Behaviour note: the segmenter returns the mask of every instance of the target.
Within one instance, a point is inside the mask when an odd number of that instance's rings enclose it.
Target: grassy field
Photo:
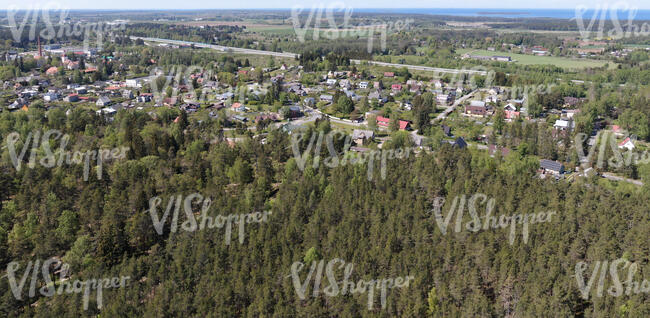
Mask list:
[[[495,55],[512,57],[514,62],[521,65],[553,65],[564,68],[571,69],[579,69],[601,67],[608,63],[605,61],[601,61],[585,59],[576,59],[560,57],[546,56],[540,56],[503,52],[495,51],[495,52],[484,50],[459,49],[455,52],[461,55],[466,53],[470,53],[473,55],[481,55],[490,56]],[[610,61],[610,68],[614,66]]]

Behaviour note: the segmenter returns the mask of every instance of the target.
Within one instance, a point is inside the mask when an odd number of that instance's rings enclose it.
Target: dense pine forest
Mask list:
[[[35,109],[25,112],[0,114],[0,136],[4,142],[11,132],[19,132],[24,139],[28,132],[56,129],[71,137],[66,150],[130,147],[125,158],[105,163],[100,179],[93,169],[87,182],[83,180],[83,165],[64,165],[50,169],[37,164],[32,169],[26,165],[31,152],[42,153],[42,148],[28,148],[23,168],[16,170],[5,146],[0,165],[0,267],[16,260],[21,265],[15,276],[22,278],[27,261],[55,257],[70,265],[71,279],[130,276],[128,286],[104,290],[103,307],[100,311],[93,291],[87,311],[83,309],[81,293],[28,297],[31,280],[27,278],[21,299],[15,298],[7,279],[0,280],[0,315],[7,317],[200,317],[646,317],[650,315],[649,293],[615,296],[581,298],[574,270],[576,263],[624,258],[640,265],[636,280],[648,277],[650,246],[646,230],[650,227],[648,190],[606,189],[590,178],[569,182],[535,178],[538,161],[513,152],[506,157],[491,158],[483,151],[443,146],[430,153],[422,152],[404,159],[389,160],[385,180],[377,167],[368,182],[366,165],[314,166],[311,156],[302,172],[291,151],[291,136],[278,129],[268,134],[264,143],[252,138],[230,145],[217,123],[198,122],[175,110],[154,118],[145,112],[121,110],[111,123],[83,109],[42,111]],[[353,280],[413,275],[410,287],[389,290],[385,310],[376,299],[373,310],[367,310],[367,295],[310,296],[303,300],[297,296],[291,277],[292,263],[339,259],[354,264]],[[493,215],[511,215],[552,210],[558,212],[550,222],[531,225],[527,244],[519,236],[511,246],[508,240],[509,228],[441,233],[432,211],[435,198],[447,198],[442,213],[449,211],[454,197],[478,193],[495,199]],[[271,211],[266,223],[248,224],[242,244],[233,228],[233,240],[227,245],[223,228],[171,232],[167,222],[162,236],[157,233],[150,214],[150,198],[161,197],[164,208],[171,197],[196,193],[211,199],[208,216]],[[409,139],[396,138],[385,147],[406,147]],[[329,131],[328,121],[309,129]],[[193,211],[198,216],[202,207],[195,204]],[[178,224],[186,220],[186,214],[179,214]],[[477,211],[484,216],[484,204]],[[44,285],[41,277],[35,285]]]

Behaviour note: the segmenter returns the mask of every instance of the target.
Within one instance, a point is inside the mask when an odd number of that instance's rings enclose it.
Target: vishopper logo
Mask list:
[[[300,170],[304,171],[307,166],[306,163],[312,149],[314,149],[314,155],[312,165],[313,169],[319,169],[321,158],[321,152],[324,136],[326,139],[326,146],[330,156],[322,160],[325,167],[334,168],[349,164],[356,165],[360,165],[367,162],[367,180],[371,181],[373,177],[373,173],[376,161],[380,163],[380,172],[382,180],[386,180],[387,166],[387,160],[408,158],[411,151],[418,151],[420,147],[410,147],[382,150],[384,149],[366,151],[358,153],[350,150],[351,145],[351,137],[343,132],[337,131],[328,132],[326,136],[324,132],[312,133],[307,143],[305,133],[293,133],[291,137],[291,146],[295,159]],[[344,139],[342,150],[343,157],[339,158],[340,154],[334,144],[335,138],[338,140]],[[300,154],[300,148],[306,143],[306,149]]]
[[[398,288],[408,288],[410,281],[415,278],[412,276],[400,277],[394,278],[372,279],[368,281],[360,280],[355,283],[351,278],[354,268],[354,264],[350,263],[346,264],[344,260],[336,258],[329,261],[325,267],[324,260],[312,262],[309,272],[303,281],[301,282],[300,273],[306,265],[301,262],[294,262],[291,267],[291,273],[288,277],[292,278],[294,288],[298,296],[302,301],[307,298],[306,292],[313,277],[314,282],[312,296],[315,298],[319,296],[321,292],[321,282],[324,268],[329,286],[322,288],[322,293],[329,297],[334,297],[341,295],[368,294],[368,310],[372,310],[374,305],[376,291],[380,293],[380,299],[382,310],[388,306],[386,301],[389,289]],[[343,271],[343,279],[338,282],[336,272],[337,268]]]
[[[593,10],[584,5],[577,6],[575,12],[575,18],[582,39],[586,41],[592,38],[592,33],[595,34],[595,39],[601,39],[605,38],[618,39],[634,37],[646,36],[650,34],[650,26],[647,22],[640,25],[633,23],[638,11],[637,7],[630,6],[628,2],[620,1],[615,3],[610,7],[608,3],[601,4],[597,4]],[[589,11],[593,11],[588,24],[586,26],[582,16],[589,12]],[[622,25],[619,19],[619,12],[624,16],[627,12],[627,23]],[[605,24],[608,18],[612,24],[612,28],[605,34]],[[598,28],[594,31],[594,27]]]
[[[495,198],[489,198],[484,194],[478,193],[471,196],[468,201],[466,195],[456,196],[447,215],[443,216],[441,212],[446,200],[444,197],[436,197],[433,202],[433,215],[442,235],[446,235],[448,227],[455,211],[457,210],[454,231],[458,233],[465,230],[475,233],[482,230],[497,229],[505,229],[510,227],[509,234],[509,244],[513,245],[515,241],[517,224],[521,225],[522,236],[524,244],[528,242],[529,232],[529,225],[539,223],[545,223],[550,222],[553,215],[558,213],[554,211],[524,214],[492,216],[495,206]],[[470,214],[471,220],[462,225],[466,202]],[[486,212],[484,217],[479,216],[477,204],[485,204],[485,208]]]
[[[11,262],[7,265],[7,277],[14,297],[18,300],[23,300],[23,289],[31,272],[31,278],[28,297],[31,298],[36,297],[37,285],[43,286],[37,291],[44,297],[50,297],[63,294],[83,293],[83,309],[87,311],[91,291],[96,290],[97,309],[101,309],[103,305],[103,289],[114,288],[118,288],[126,286],[130,276],[124,276],[108,278],[93,279],[82,281],[79,280],[69,281],[69,265],[61,262],[56,258],[51,258],[42,262],[41,260],[29,261],[26,266],[22,276],[18,281],[16,274],[20,267],[20,263],[15,261]],[[52,277],[59,271],[59,281],[53,282]],[[39,274],[42,275],[43,280],[39,282]]]
[[[7,10],[7,18],[12,35],[15,42],[22,42],[21,40],[25,34],[25,28],[29,25],[27,33],[27,37],[29,41],[36,41],[37,37],[46,40],[51,40],[56,38],[73,37],[79,37],[83,35],[83,49],[87,51],[90,47],[91,36],[95,36],[97,49],[102,50],[104,39],[104,35],[114,31],[126,29],[126,22],[121,20],[113,22],[86,22],[78,21],[74,23],[68,23],[69,10],[63,8],[61,4],[57,2],[49,2],[41,8],[40,4],[31,4],[25,10],[21,10],[20,7],[14,4],[10,5]],[[38,32],[37,27],[39,23],[43,23],[45,27]],[[16,21],[19,15],[23,20]],[[58,22],[55,22],[58,15]]]
[[[271,211],[257,212],[246,214],[233,214],[225,216],[219,215],[213,217],[207,214],[212,204],[212,200],[198,193],[194,193],[186,196],[184,200],[182,195],[171,196],[168,201],[162,217],[159,216],[158,208],[163,202],[162,198],[157,196],[150,199],[149,203],[150,207],[149,211],[156,231],[159,235],[163,235],[165,224],[169,217],[170,213],[173,208],[173,213],[172,218],[169,224],[169,231],[175,234],[178,230],[178,222],[180,210],[182,205],[186,220],[181,225],[181,229],[187,232],[192,232],[199,230],[216,228],[221,229],[225,226],[225,241],[226,245],[230,245],[233,227],[236,224],[238,228],[238,235],[239,243],[243,244],[245,237],[245,225],[253,223],[264,223],[268,222],[268,218],[272,213]],[[198,224],[193,210],[193,204],[201,206],[201,213]]]
[[[66,147],[70,140],[70,136],[57,130],[49,130],[41,134],[40,130],[29,132],[23,142],[19,133],[15,132],[10,133],[6,138],[6,145],[2,148],[7,148],[12,162],[17,171],[20,171],[23,165],[25,156],[31,142],[31,150],[27,167],[33,169],[38,163],[46,168],[60,167],[64,164],[69,165],[75,165],[84,163],[84,181],[88,181],[91,160],[96,161],[97,167],[97,176],[100,181],[102,179],[103,165],[104,161],[114,159],[120,159],[125,158],[129,147],[125,147],[110,149],[105,149],[89,150],[85,152],[73,151],[75,152],[66,151]],[[59,149],[53,152],[51,141],[58,141],[59,143]],[[22,143],[22,148],[18,154],[15,146]],[[39,161],[36,155],[42,151],[44,154]]]
[[[597,297],[601,298],[605,289],[606,279],[608,272],[613,284],[607,290],[607,294],[614,297],[618,297],[624,295],[630,296],[634,294],[646,293],[650,293],[650,281],[644,279],[642,282],[634,281],[634,277],[638,270],[638,264],[627,260],[622,257],[613,261],[596,261],[593,268],[590,278],[585,282],[585,272],[589,270],[589,265],[583,261],[578,262],[575,267],[575,276],[581,296],[585,300],[589,299],[591,289],[596,280],[598,280],[598,285],[595,293]],[[621,269],[627,269],[626,280],[622,282],[619,274]]]
[[[292,23],[298,39],[301,43],[305,43],[306,32],[310,29],[313,33],[313,40],[318,40],[321,36],[321,32],[326,39],[335,40],[349,36],[354,37],[368,37],[367,50],[368,54],[372,52],[376,32],[380,32],[381,50],[386,50],[387,34],[392,31],[400,31],[408,29],[415,20],[411,19],[383,22],[379,22],[369,25],[350,25],[350,19],[352,15],[353,8],[348,6],[343,2],[332,2],[327,7],[322,3],[317,5],[313,5],[304,23],[301,22],[300,14],[306,9],[301,5],[297,5],[292,8]],[[325,29],[321,29],[321,23],[323,19],[323,12],[330,28]],[[341,26],[337,25],[335,14],[342,14],[343,20]]]
[[[599,131],[593,140],[593,144],[589,148],[589,152],[585,155],[584,143],[588,140],[589,136],[583,133],[576,134],[574,144],[580,161],[583,168],[588,168],[593,160],[596,159],[596,167],[601,169],[605,167],[605,161],[609,167],[620,168],[627,166],[650,163],[650,156],[647,150],[641,154],[636,152],[632,149],[628,149],[626,153],[622,152],[616,139],[614,133],[607,131]],[[613,155],[606,162],[606,157],[608,143]],[[637,135],[631,135],[628,139],[633,143],[637,140]],[[594,158],[598,150],[597,159]]]
[[[224,85],[219,80],[218,74],[214,70],[195,65],[188,66],[178,65],[166,69],[159,67],[153,68],[150,72],[150,84],[154,99],[158,103],[163,103],[165,98],[178,100],[180,96],[184,100],[205,103],[211,102],[219,100],[231,103],[236,99],[243,104],[246,100],[249,89],[248,85],[234,87],[228,86],[226,90],[209,88],[201,85],[209,81],[216,81],[220,87]],[[265,94],[269,91],[265,87],[255,84],[254,89],[258,90],[261,94]],[[194,85],[195,80],[200,87],[195,90]],[[184,86],[187,90],[187,94],[182,92]]]

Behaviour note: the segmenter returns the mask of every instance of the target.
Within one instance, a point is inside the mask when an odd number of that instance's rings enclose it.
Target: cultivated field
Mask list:
[[[496,51],[464,49],[460,49],[455,52],[461,55],[468,53],[475,55],[480,55],[491,56],[495,55],[500,56],[511,56],[514,62],[523,65],[553,65],[564,68],[571,69],[579,69],[601,67],[608,63],[606,61],[602,61],[586,59],[575,59],[562,57],[544,56],[539,56],[522,54]],[[610,61],[610,67],[614,66]]]

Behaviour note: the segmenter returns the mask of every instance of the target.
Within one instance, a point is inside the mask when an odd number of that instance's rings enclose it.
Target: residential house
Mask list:
[[[58,72],[58,68],[53,66],[54,67],[51,67],[46,70],[46,74],[49,75],[56,75]]]
[[[453,95],[449,94],[437,94],[436,97],[437,102],[442,105],[447,105],[453,102]]]
[[[324,95],[320,95],[320,100],[323,101],[330,103],[333,101],[333,96],[331,95],[322,94]]]
[[[44,101],[49,102],[55,101],[59,99],[60,97],[58,93],[54,92],[49,92],[44,95]]]
[[[574,122],[571,120],[562,120],[560,119],[555,121],[554,128],[557,130],[565,131],[569,130],[572,130],[574,126]]]
[[[105,96],[100,96],[97,101],[96,104],[97,106],[102,107],[106,107],[110,105],[111,105],[112,102],[109,97]]]
[[[293,118],[301,117],[303,114],[301,107],[295,105],[293,106],[289,106],[289,115],[292,119]]]
[[[14,111],[20,109],[25,106],[29,104],[28,100],[24,98],[17,98],[13,103],[8,106],[7,105],[7,110],[10,111]]]
[[[565,168],[563,164],[559,162],[545,159],[541,159],[540,162],[540,168],[544,174],[549,173],[553,174],[554,175],[560,175],[564,173],[565,172]]]
[[[391,88],[393,92],[398,92],[402,90],[402,85],[400,84],[395,84],[391,85]]]
[[[618,125],[613,125],[612,128],[613,133],[617,136],[623,136],[624,130]]]
[[[362,130],[354,129],[352,135],[352,141],[354,141],[357,145],[358,146],[362,146],[368,142],[373,140],[374,136],[374,132],[370,130]]]
[[[495,103],[495,104],[499,102],[499,100],[498,95],[490,95],[486,97],[485,102],[486,103]]]
[[[115,108],[111,107],[106,107],[96,111],[97,114],[99,115],[103,115],[111,120],[113,117],[117,112],[117,110]]]
[[[377,91],[369,93],[368,98],[368,100],[376,100],[380,103],[384,103],[387,102],[387,98],[382,96],[380,91]]]
[[[316,102],[315,99],[316,98],[310,97],[303,99],[303,104],[306,106],[310,106],[310,107],[314,106]]]
[[[511,121],[519,117],[520,117],[520,112],[516,111],[515,111],[506,110],[505,112],[504,110],[506,121]]]
[[[631,150],[635,149],[635,146],[633,142],[630,137],[626,137],[623,141],[618,144],[618,148],[621,149],[626,149]]]
[[[367,89],[368,87],[368,82],[363,81],[365,82],[360,82],[359,84],[359,88],[362,89]]]
[[[238,102],[236,102],[232,104],[231,107],[232,110],[238,112],[244,112],[246,111],[246,107],[242,104]]]
[[[515,111],[517,110],[516,106],[511,103],[508,103],[508,104],[504,106],[504,111]]]
[[[571,107],[572,108],[580,104],[581,103],[581,99],[580,98],[572,97],[565,97],[563,98],[564,102],[564,107],[567,108]]]
[[[122,97],[126,99],[133,99],[135,97],[132,91],[130,90],[124,90],[122,93]]]
[[[75,102],[79,101],[79,95],[77,94],[70,94],[64,98],[64,101],[69,102]]]
[[[387,128],[390,127],[390,119],[382,116],[377,116],[376,121],[377,119],[377,125],[381,127]],[[399,130],[406,130],[410,128],[410,124],[408,121],[400,120],[399,121]]]
[[[562,110],[562,115],[564,118],[571,119],[577,114],[580,112],[580,109],[569,109],[565,110]]]
[[[352,87],[350,81],[346,79],[344,79],[339,82],[339,86],[343,89],[346,90],[352,89],[350,88]]]
[[[142,93],[137,97],[136,101],[140,103],[144,103],[149,102],[153,99],[153,94],[151,93]]]
[[[356,102],[356,101],[360,100],[360,98],[354,91],[348,90],[344,90],[345,95],[354,101]]]
[[[75,87],[75,92],[78,94],[86,94],[87,92],[87,88],[85,86]]]
[[[466,106],[465,109],[465,114],[472,116],[483,117],[487,115],[488,110],[484,101],[471,101],[470,105]]]
[[[457,137],[455,140],[451,140],[447,141],[452,147],[462,149],[466,148],[468,146],[465,140],[461,137]]]
[[[389,78],[393,78],[395,76],[394,72],[384,72],[384,77]]]
[[[164,99],[163,100],[163,105],[168,106],[173,106],[177,105],[178,101],[179,100],[175,97],[168,97]]]
[[[306,128],[305,126],[301,125],[296,125],[288,123],[281,126],[281,130],[289,134],[291,134],[294,132],[302,130]]]
[[[231,119],[235,119],[234,120],[239,122],[244,123],[248,121],[248,118],[245,117],[240,115],[235,115],[231,117],[233,118]]]
[[[257,123],[264,120],[268,120],[274,122],[278,121],[279,119],[279,118],[278,114],[272,113],[268,113],[270,114],[263,114],[256,116],[255,121]]]

